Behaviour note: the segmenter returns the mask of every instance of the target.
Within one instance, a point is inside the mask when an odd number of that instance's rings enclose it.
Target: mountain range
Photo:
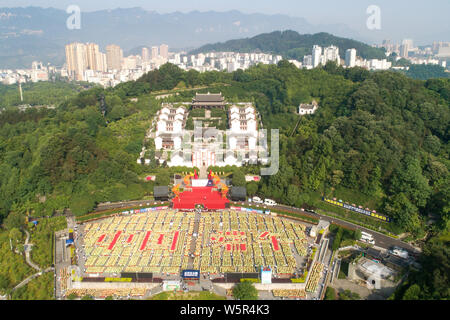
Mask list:
[[[32,61],[36,60],[61,66],[65,61],[64,45],[74,41],[98,43],[104,52],[106,45],[113,43],[121,46],[126,54],[135,53],[143,46],[159,45],[165,42],[172,49],[179,49],[190,50],[209,43],[214,43],[239,38],[251,37],[276,30],[292,30],[303,33],[329,32],[339,36],[343,36],[361,40],[359,34],[344,25],[312,25],[303,18],[292,17],[285,15],[247,14],[237,11],[217,12],[213,11],[205,12],[194,11],[187,13],[178,12],[163,14],[138,8],[106,10],[81,13],[81,29],[71,30],[66,27],[66,22],[70,15],[63,10],[51,8],[31,7],[24,8],[0,8],[0,68],[15,68],[30,67]]]

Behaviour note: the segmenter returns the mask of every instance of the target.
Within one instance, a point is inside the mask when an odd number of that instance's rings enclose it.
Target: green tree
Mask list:
[[[11,212],[4,221],[4,225],[6,229],[10,230],[15,228],[18,229],[22,228],[25,224],[25,215],[21,213],[17,212]]]
[[[241,169],[238,168],[233,171],[232,184],[234,186],[246,186],[245,175]]]
[[[5,291],[8,287],[9,282],[7,278],[4,276],[0,274],[0,289],[1,291]]]
[[[73,214],[76,215],[82,215],[87,213],[93,210],[94,209],[96,204],[95,199],[92,195],[85,192],[81,194],[77,194],[73,196],[70,202],[70,208]]]
[[[358,293],[353,292],[349,290],[345,290],[341,292],[340,291],[339,296],[340,300],[360,300],[360,297]]]
[[[292,206],[296,205],[297,201],[299,197],[299,192],[300,194],[299,188],[295,185],[288,185],[287,189],[286,190],[286,200],[288,204]]]
[[[74,293],[72,293],[68,295],[67,298],[69,300],[74,300],[79,297]]]
[[[9,238],[10,236],[11,241],[14,245],[14,247],[18,247],[16,246],[21,242],[22,238],[22,234],[19,229],[15,228],[12,228],[9,233]]]
[[[258,298],[258,292],[251,281],[245,281],[240,283],[239,283],[234,286],[232,291],[235,298],[239,300],[257,300]]]
[[[403,296],[403,300],[420,300],[420,297],[421,289],[418,284],[413,284],[415,285],[410,286],[405,292]]]
[[[156,176],[156,182],[155,180],[156,186],[166,186],[170,185],[170,176],[168,172],[166,171],[165,171],[158,173]]]
[[[258,190],[258,184],[256,182],[252,181],[252,182],[247,183],[247,194],[250,198],[251,197],[255,196]]]
[[[336,292],[334,288],[328,286],[325,293],[325,298],[323,299],[328,300],[336,300]]]

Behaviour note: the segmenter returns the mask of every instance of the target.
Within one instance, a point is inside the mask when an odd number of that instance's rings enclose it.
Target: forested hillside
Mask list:
[[[345,58],[345,52],[347,49],[356,48],[358,55],[366,59],[381,59],[385,58],[384,51],[355,40],[339,37],[323,32],[315,34],[300,34],[291,30],[286,31],[277,31],[263,34],[250,38],[231,40],[225,42],[205,45],[192,51],[191,54],[210,52],[225,52],[229,51],[246,53],[258,51],[267,53],[280,54],[285,58],[303,60],[303,56],[311,54],[313,45],[328,46],[334,45],[338,47],[341,58]]]
[[[364,204],[394,219],[388,227],[394,232],[409,232],[413,238],[420,239],[426,235],[428,278],[418,276],[410,281],[420,287],[424,295],[437,298],[448,297],[447,275],[443,271],[448,270],[450,166],[449,157],[450,79],[414,80],[395,72],[369,72],[359,68],[344,69],[333,64],[314,70],[300,70],[283,60],[277,65],[262,65],[234,73],[183,71],[169,64],[147,74],[137,81],[122,84],[113,89],[93,88],[65,101],[56,110],[5,111],[0,114],[0,217],[8,228],[19,227],[26,210],[35,215],[51,215],[57,210],[69,207],[76,215],[90,212],[98,202],[137,199],[149,194],[153,186],[141,178],[156,168],[136,164],[145,134],[160,103],[151,95],[156,91],[179,89],[179,95],[170,97],[164,101],[189,101],[196,92],[222,92],[228,101],[253,101],[261,115],[265,127],[280,129],[280,169],[277,175],[265,177],[260,184],[252,186],[254,192],[286,204],[298,206],[316,203],[321,195],[343,197],[346,201]],[[299,102],[319,101],[320,109],[312,116],[299,117],[295,112]],[[436,221],[427,227],[430,216]],[[398,298],[406,293],[406,287]]]
[[[81,84],[75,83],[68,83],[60,81],[55,82],[46,82],[28,83],[22,84],[23,101],[20,100],[20,96],[18,84],[10,85],[6,85],[0,84],[0,109],[24,104],[37,105],[56,105],[68,99],[77,95],[81,91],[87,88],[93,87],[93,85],[85,83]]]

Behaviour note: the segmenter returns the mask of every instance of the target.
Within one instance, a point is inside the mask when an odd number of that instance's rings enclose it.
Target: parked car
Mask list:
[[[275,200],[270,199],[265,199],[264,202],[264,204],[270,206],[274,206],[278,204],[274,201]]]
[[[260,204],[263,204],[263,202],[260,198],[255,196],[255,197],[252,198],[252,202]]]

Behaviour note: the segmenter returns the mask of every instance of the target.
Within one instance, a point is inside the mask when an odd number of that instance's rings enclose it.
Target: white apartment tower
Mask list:
[[[320,46],[316,45],[313,46],[312,55],[312,64],[314,68],[318,66],[320,64],[321,60],[322,53],[322,49]]]
[[[346,50],[345,61],[345,65],[348,67],[355,67],[356,65],[356,49],[352,48],[353,49],[348,49]]]
[[[335,46],[330,46],[324,49],[324,58],[325,64],[329,61],[337,62],[335,63],[338,65],[340,65],[340,59],[339,52],[339,48]]]

